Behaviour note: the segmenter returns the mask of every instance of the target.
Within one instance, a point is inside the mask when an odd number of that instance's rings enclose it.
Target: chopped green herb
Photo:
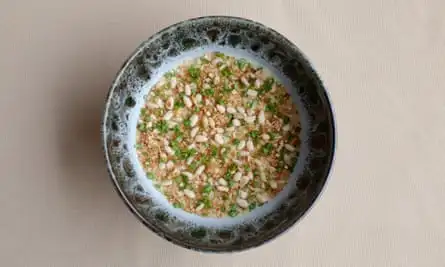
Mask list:
[[[246,164],[243,166],[246,172],[249,172],[251,169],[249,165]]]
[[[209,60],[204,57],[201,57],[200,59],[203,64],[206,64],[210,62]]]
[[[168,131],[168,126],[166,121],[162,120],[157,123],[156,122],[155,128],[161,133],[167,133]]]
[[[212,157],[216,157],[218,153],[218,148],[216,146],[212,145],[210,149],[211,155]]]
[[[255,100],[251,100],[253,101],[249,101],[247,104],[247,106],[250,110],[251,109],[255,106],[256,102]]]
[[[136,149],[141,149],[142,147],[143,146],[139,143],[136,143],[135,146]]]
[[[221,74],[225,77],[228,77],[232,75],[232,73],[228,67],[225,68],[221,70]]]
[[[263,90],[261,91],[267,92],[271,91],[271,90],[273,87],[274,82],[275,82],[273,78],[269,78],[265,80],[261,88]]]
[[[252,139],[257,140],[259,138],[260,132],[256,130],[254,130],[250,132],[249,135]]]
[[[224,99],[223,98],[219,98],[217,101],[217,104],[221,105],[225,105],[226,103]]]
[[[175,110],[180,108],[184,108],[185,106],[185,105],[182,100],[183,99],[179,99],[177,100],[176,100],[174,104],[174,108]]]
[[[176,136],[182,136],[182,133],[178,125],[175,125],[173,129],[174,132]]]
[[[205,198],[204,198],[202,202],[204,203],[205,208],[212,208],[212,204],[210,200],[211,199]]]
[[[150,172],[147,172],[146,175],[148,179],[153,180],[155,177],[154,173]]]
[[[235,181],[231,180],[228,182],[229,187],[231,188],[235,185]]]
[[[271,152],[273,148],[273,145],[270,143],[266,143],[264,146],[263,144],[262,151],[265,155],[269,155]]]
[[[189,127],[191,127],[191,120],[189,119],[185,119],[187,120],[184,120],[183,124],[184,122],[184,126]]]
[[[274,132],[270,132],[269,135],[271,139],[271,140],[275,140],[278,136],[278,134]]]
[[[148,129],[147,128],[145,123],[141,123],[138,125],[138,129],[142,132],[144,132]]]
[[[236,62],[239,69],[241,70],[245,69],[243,68],[248,65],[248,63],[245,59],[241,58],[243,59],[238,59]]]
[[[208,185],[204,186],[203,191],[201,192],[205,193],[209,193],[213,190],[211,185],[210,184],[206,184]]]
[[[287,116],[283,115],[282,117],[283,121],[284,124],[288,124],[290,122],[290,118]]]
[[[255,203],[251,203],[248,208],[249,208],[249,212],[250,211],[254,210],[257,206],[257,204]]]
[[[236,164],[232,164],[228,167],[228,171],[233,174],[237,171],[237,165]]]
[[[223,58],[224,60],[225,56],[223,53],[219,52],[215,52],[215,56],[221,58]]]
[[[168,71],[170,72],[166,72],[164,75],[165,78],[169,79],[173,78],[176,74],[175,71]]]
[[[228,155],[230,151],[228,148],[225,148],[224,152],[222,152],[222,157],[226,158]]]
[[[237,146],[238,145],[240,144],[240,140],[235,138],[233,141],[233,144]]]
[[[268,102],[270,103],[267,103],[265,107],[265,111],[272,112],[272,113],[276,113],[277,111],[277,104],[272,102]]]
[[[233,206],[232,204],[228,213],[229,216],[234,217],[238,214],[238,212],[237,208],[235,204],[233,204]]]
[[[213,96],[214,94],[214,89],[210,88],[209,89],[205,89],[203,92],[203,95],[206,96]]]
[[[193,162],[189,165],[189,169],[192,169],[190,170],[195,171],[198,166],[197,167],[197,162]]]
[[[181,203],[177,202],[173,204],[173,207],[176,208],[183,208],[183,205]]]
[[[200,69],[196,67],[193,65],[188,68],[188,72],[192,79],[198,79],[200,75]]]
[[[141,112],[140,110],[141,116],[144,116],[146,114],[147,110],[146,108],[141,108]]]

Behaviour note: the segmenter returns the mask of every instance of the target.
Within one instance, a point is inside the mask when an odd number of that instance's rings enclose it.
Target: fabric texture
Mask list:
[[[434,0],[355,1],[351,0],[327,1],[206,1],[144,0],[14,1],[2,0],[0,4],[0,109],[2,116],[0,160],[2,183],[0,187],[0,209],[2,213],[0,232],[0,266],[184,266],[241,266],[245,267],[288,266],[445,266],[445,209],[444,148],[445,134],[445,38],[444,1]],[[164,27],[185,19],[205,15],[234,15],[256,20],[277,30],[294,42],[311,61],[327,88],[335,111],[338,138],[334,166],[324,192],[307,215],[288,232],[264,246],[237,254],[200,254],[173,245],[151,233],[131,214],[116,193],[107,175],[100,144],[100,124],[105,97],[112,79],[128,55],[147,37]]]

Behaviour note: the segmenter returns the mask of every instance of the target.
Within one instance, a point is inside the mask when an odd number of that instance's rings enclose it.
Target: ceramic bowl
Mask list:
[[[299,220],[313,204],[324,187],[333,160],[335,137],[333,114],[325,88],[309,62],[296,46],[279,33],[259,23],[242,18],[217,16],[196,18],[178,23],[160,31],[143,42],[123,65],[111,86],[106,100],[102,128],[103,148],[108,169],[111,179],[121,197],[137,218],[156,234],[178,245],[199,251],[216,252],[225,252],[238,251],[258,246],[276,237],[287,230]],[[146,176],[137,158],[135,146],[137,122],[140,110],[150,89],[164,74],[188,58],[199,56],[208,51],[220,51],[227,54],[242,57],[268,68],[288,89],[291,96],[298,106],[301,122],[301,148],[299,157],[288,184],[273,200],[247,214],[233,218],[210,218],[200,217],[172,207],[161,193],[157,191]]]

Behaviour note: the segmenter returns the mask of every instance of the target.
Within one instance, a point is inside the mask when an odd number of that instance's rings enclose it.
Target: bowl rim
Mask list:
[[[103,113],[101,124],[101,130],[102,148],[109,178],[111,179],[114,188],[125,204],[128,208],[139,221],[158,236],[180,247],[201,252],[224,253],[240,252],[255,248],[278,238],[295,226],[297,222],[304,218],[315,205],[315,202],[319,199],[326,189],[326,185],[331,175],[334,163],[335,157],[337,131],[331,98],[318,74],[306,55],[292,42],[282,34],[271,28],[259,22],[249,19],[235,16],[215,15],[209,16],[202,16],[186,19],[167,26],[156,32],[140,43],[126,59],[121,65],[114,78],[110,86],[105,99],[105,107]],[[332,144],[329,150],[327,168],[325,169],[324,178],[322,182],[320,192],[313,197],[309,202],[307,206],[300,216],[297,216],[291,220],[279,230],[261,238],[256,242],[247,246],[242,246],[236,247],[228,246],[227,248],[219,249],[201,247],[197,247],[186,241],[177,239],[166,234],[157,225],[148,223],[146,219],[142,216],[128,198],[121,188],[112,170],[107,143],[107,132],[106,125],[111,97],[116,84],[124,73],[127,67],[138,54],[143,50],[147,43],[151,42],[155,37],[177,26],[187,22],[198,21],[207,19],[217,19],[234,20],[258,26],[268,30],[279,36],[284,40],[299,53],[301,57],[308,65],[312,69],[315,81],[322,87],[321,92],[326,99],[326,104],[328,113],[327,115],[332,133]]]

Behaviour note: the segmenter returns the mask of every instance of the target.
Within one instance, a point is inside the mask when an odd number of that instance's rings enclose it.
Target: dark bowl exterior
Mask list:
[[[326,182],[333,162],[335,146],[335,126],[332,108],[325,88],[309,62],[297,47],[279,33],[257,22],[237,17],[214,16],[196,18],[181,22],[165,28],[142,43],[123,65],[112,84],[107,97],[102,126],[103,147],[108,171],[115,188],[126,204],[141,222],[158,235],[175,244],[194,250],[208,252],[234,252],[256,247],[278,236],[295,224],[308,210],[320,194]],[[130,148],[126,140],[129,128],[128,121],[129,114],[135,106],[136,96],[165,58],[175,56],[185,51],[207,44],[214,44],[233,47],[246,50],[271,63],[290,80],[298,94],[302,98],[309,117],[309,137],[307,141],[310,152],[307,164],[294,185],[295,189],[286,201],[277,209],[254,225],[248,224],[239,226],[235,229],[210,229],[190,226],[162,211],[146,193],[139,183],[134,170],[134,166],[128,156]]]

